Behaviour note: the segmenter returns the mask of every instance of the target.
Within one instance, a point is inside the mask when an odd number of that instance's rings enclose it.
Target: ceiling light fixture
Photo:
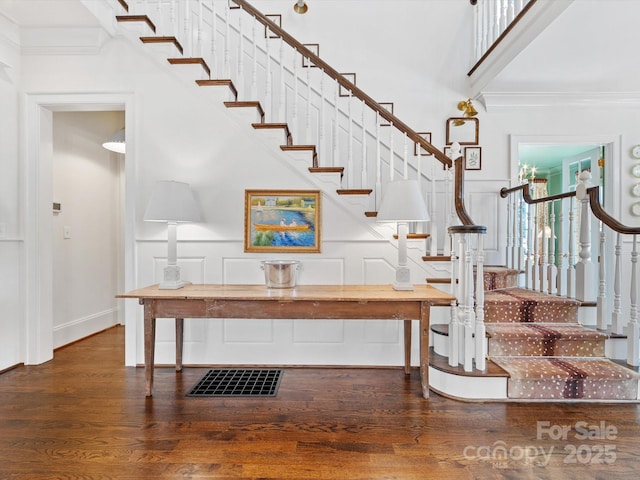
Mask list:
[[[295,12],[299,14],[303,14],[307,12],[308,10],[308,5],[307,5],[305,0],[299,0],[294,4],[293,8]]]
[[[117,153],[125,154],[126,150],[125,135],[125,131],[124,127],[102,144],[104,148]]]

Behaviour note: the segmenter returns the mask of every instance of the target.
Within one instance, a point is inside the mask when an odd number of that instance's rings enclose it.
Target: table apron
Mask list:
[[[384,319],[409,320],[416,320],[421,319],[421,305],[426,302],[418,301],[358,301],[336,300],[279,300],[267,299],[263,300],[189,299],[144,299],[145,308],[150,308],[152,318],[234,318],[257,319]]]

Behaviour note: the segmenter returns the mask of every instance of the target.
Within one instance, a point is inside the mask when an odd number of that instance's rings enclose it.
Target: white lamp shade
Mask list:
[[[401,180],[389,182],[386,186],[376,218],[377,222],[410,222],[429,221],[430,217],[425,203],[417,181],[415,180]]]
[[[110,138],[102,144],[103,147],[109,150],[113,151],[117,153],[125,154],[126,150],[125,135],[125,129],[123,128],[117,132]]]
[[[144,221],[179,222],[195,222],[200,221],[200,211],[190,186],[186,183],[174,181],[159,181],[155,186],[145,212],[144,217]]]

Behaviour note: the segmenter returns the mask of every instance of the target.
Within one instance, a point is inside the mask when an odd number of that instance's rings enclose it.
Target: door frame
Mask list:
[[[124,170],[123,247],[123,273],[120,281],[124,290],[133,289],[134,282],[135,250],[134,236],[135,218],[135,196],[133,190],[135,183],[135,145],[134,96],[129,93],[109,93],[27,94],[22,96],[21,135],[21,184],[23,188],[21,214],[25,248],[21,261],[24,274],[22,281],[25,326],[21,330],[22,356],[25,364],[41,364],[53,358],[53,348],[52,247],[51,243],[52,231],[52,120],[54,111],[103,111],[124,110],[127,129],[127,151]],[[126,319],[136,317],[129,314],[126,302],[119,306],[124,315],[118,315],[124,322],[127,341],[135,341],[135,334],[129,335],[134,326]]]

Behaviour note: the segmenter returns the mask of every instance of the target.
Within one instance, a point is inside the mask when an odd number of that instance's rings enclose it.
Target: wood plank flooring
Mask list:
[[[153,399],[144,398],[144,369],[124,367],[124,328],[117,327],[56,351],[54,360],[39,366],[19,367],[0,375],[0,479],[298,479],[388,479],[610,479],[637,478],[640,465],[640,406],[633,404],[606,405],[523,403],[516,404],[462,403],[433,394],[429,400],[422,399],[417,369],[406,379],[401,369],[353,369],[285,368],[277,398],[232,399],[184,397],[187,390],[206,372],[206,368],[187,368],[180,374],[169,368],[157,368]]]

